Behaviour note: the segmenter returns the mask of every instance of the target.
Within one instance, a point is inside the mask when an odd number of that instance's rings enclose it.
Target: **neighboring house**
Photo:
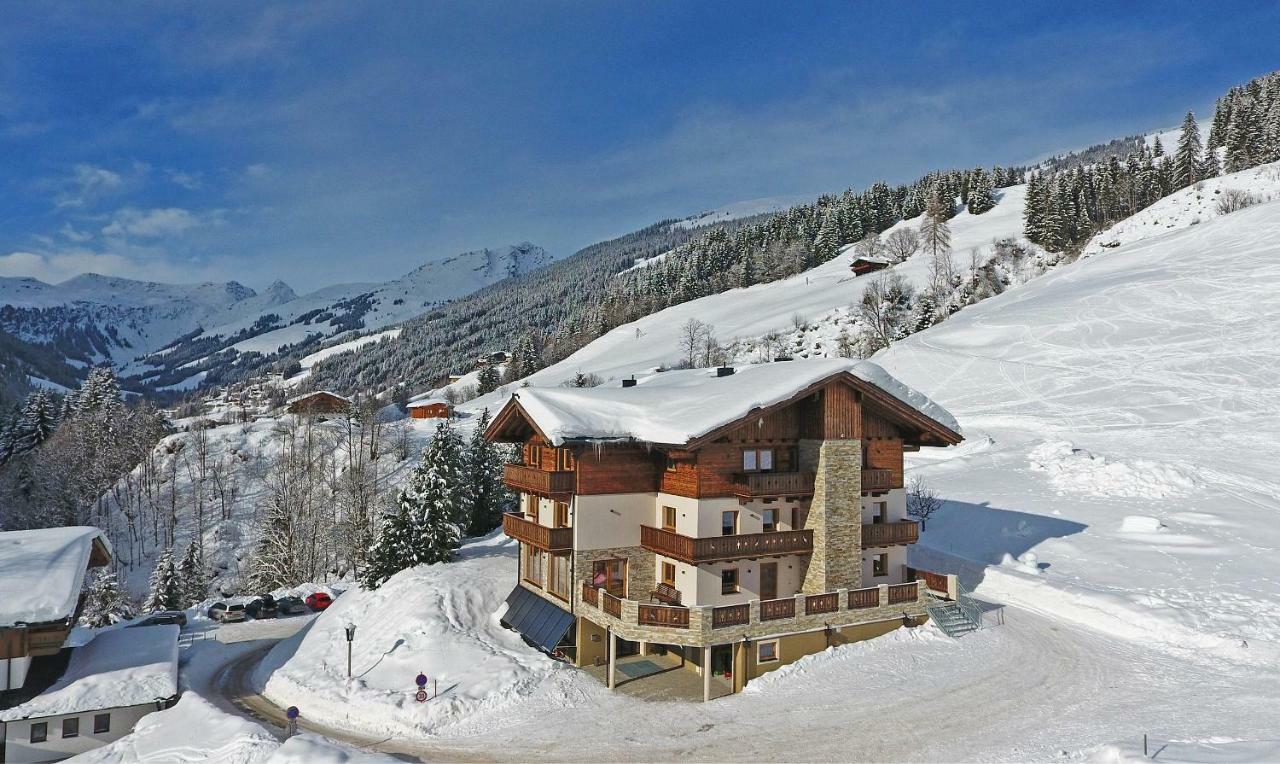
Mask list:
[[[835,644],[865,639],[925,619],[926,592],[906,566],[906,546],[918,540],[919,526],[906,516],[902,452],[924,446],[949,446],[962,441],[958,426],[948,412],[872,364],[841,359],[785,362],[742,368],[659,372],[619,387],[519,389],[495,418],[486,437],[523,446],[523,464],[506,466],[504,483],[520,494],[521,512],[504,516],[504,531],[520,542],[519,579],[502,620],[546,651],[570,656],[578,666],[605,665],[608,685],[615,686],[619,659],[629,655],[680,655],[680,666],[701,674],[703,699],[710,698],[712,681],[734,693],[753,677]]]
[[[417,419],[448,418],[452,412],[451,404],[443,398],[425,398],[412,401],[406,407],[411,417]]]
[[[165,625],[101,631],[86,646],[73,648],[65,671],[58,680],[28,701],[0,712],[4,730],[4,762],[57,762],[96,748],[129,734],[145,714],[171,706],[178,698],[178,626]]]
[[[886,258],[871,256],[864,257],[854,257],[851,263],[851,269],[855,276],[859,276],[886,268],[890,266],[890,261]]]
[[[352,410],[353,402],[346,397],[327,391],[317,391],[298,396],[286,401],[287,411],[294,414],[316,415],[345,414]]]
[[[0,703],[6,704],[21,692],[34,659],[59,655],[78,615],[82,586],[88,569],[108,565],[111,559],[110,546],[100,530],[91,526],[0,532],[0,665]]]

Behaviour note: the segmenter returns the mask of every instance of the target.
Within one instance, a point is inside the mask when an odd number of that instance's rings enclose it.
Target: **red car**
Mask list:
[[[327,609],[332,603],[332,597],[327,593],[321,591],[315,592],[305,598],[305,602],[312,610],[321,611]]]

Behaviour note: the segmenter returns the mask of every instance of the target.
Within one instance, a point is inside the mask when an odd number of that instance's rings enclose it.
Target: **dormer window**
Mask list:
[[[743,472],[768,472],[773,470],[774,466],[774,454],[773,449],[743,449]]]

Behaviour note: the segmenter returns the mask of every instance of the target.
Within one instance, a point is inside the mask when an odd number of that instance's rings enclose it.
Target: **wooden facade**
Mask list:
[[[411,418],[418,419],[428,419],[449,418],[452,413],[452,407],[446,402],[439,401],[419,404],[410,404],[408,410]]]
[[[348,412],[351,408],[352,401],[342,396],[326,391],[318,391],[300,396],[291,400],[287,405],[287,412],[295,414],[321,415],[328,414],[340,414]]]

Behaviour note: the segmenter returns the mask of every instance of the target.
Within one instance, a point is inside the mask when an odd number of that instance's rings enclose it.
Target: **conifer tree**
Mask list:
[[[209,587],[208,576],[204,561],[203,551],[196,539],[192,539],[188,546],[183,558],[178,567],[178,576],[183,588],[183,593],[187,606],[203,601],[207,596]]]
[[[94,628],[100,628],[133,618],[135,614],[134,606],[121,586],[115,573],[107,568],[103,568],[96,571],[86,593],[83,611],[79,620],[82,625]]]
[[[991,177],[983,169],[979,168],[972,173],[967,195],[967,208],[970,213],[975,215],[984,213],[995,207],[995,199],[993,194],[994,188]]]
[[[480,371],[477,378],[477,391],[481,396],[497,389],[500,384],[500,378],[497,369],[491,365],[486,365]]]
[[[143,612],[181,609],[186,607],[184,588],[178,576],[171,549],[165,548],[158,557],[149,580],[149,592],[143,604]]]
[[[1193,184],[1201,179],[1200,166],[1202,161],[1203,149],[1198,126],[1193,112],[1189,111],[1185,116],[1174,157],[1173,172],[1173,181],[1176,188],[1183,188]]]
[[[467,529],[469,535],[482,535],[499,526],[510,501],[510,496],[502,481],[503,460],[500,447],[486,439],[484,435],[491,419],[487,408],[480,413],[466,453],[466,473],[470,484],[469,493],[470,505]]]
[[[813,250],[815,262],[819,264],[829,261],[836,255],[838,244],[834,216],[829,214],[823,217],[822,222],[814,242]]]

